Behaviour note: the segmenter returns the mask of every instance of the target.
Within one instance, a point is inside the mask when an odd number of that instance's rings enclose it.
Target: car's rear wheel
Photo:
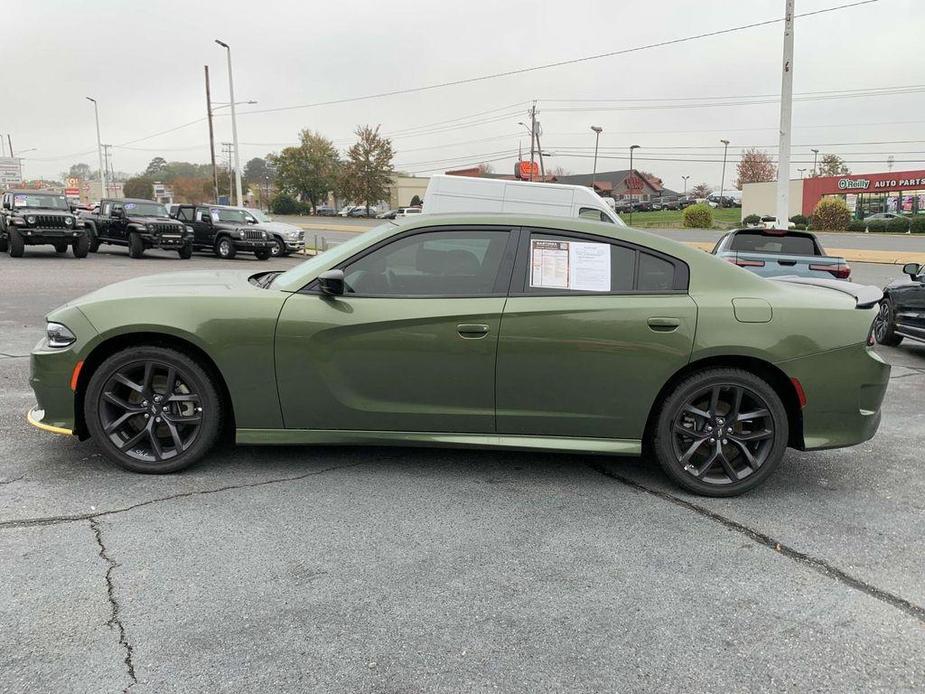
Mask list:
[[[278,257],[282,257],[286,255],[286,247],[285,242],[281,239],[277,238],[273,243],[270,249],[270,253],[274,258]]]
[[[11,257],[21,257],[24,255],[25,243],[19,230],[15,228],[9,228],[9,253]]]
[[[259,249],[254,251],[254,256],[259,260],[266,260],[270,258],[271,254],[271,249]]]
[[[215,255],[224,259],[233,259],[236,255],[236,249],[230,238],[226,237],[221,237],[216,241],[214,249]]]
[[[194,463],[211,449],[219,432],[222,418],[222,404],[212,378],[200,364],[182,352],[162,347],[134,347],[119,352],[106,359],[93,374],[87,388],[84,403],[85,418],[90,434],[111,461],[128,470],[144,473],[166,473],[178,471]]]
[[[667,475],[681,486],[701,495],[721,497],[739,495],[761,484],[779,464],[786,449],[789,433],[787,414],[780,397],[768,383],[752,373],[739,369],[715,368],[695,373],[677,385],[666,399],[659,415],[653,446],[657,459]]]
[[[881,301],[879,311],[874,322],[874,334],[877,342],[882,345],[889,346],[898,346],[903,340],[903,336],[895,333],[895,311],[892,302],[889,298],[885,298]]]
[[[136,259],[142,257],[144,250],[144,244],[140,235],[136,232],[130,232],[129,237],[129,256]]]

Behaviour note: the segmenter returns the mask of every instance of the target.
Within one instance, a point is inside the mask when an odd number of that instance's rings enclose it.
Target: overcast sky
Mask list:
[[[603,126],[598,171],[627,168],[627,146],[638,143],[635,168],[652,171],[680,191],[683,174],[718,187],[721,177],[722,137],[732,141],[725,185],[732,186],[739,147],[759,145],[776,154],[782,24],[459,86],[335,105],[259,113],[246,113],[411,88],[623,49],[781,17],[785,0],[539,1],[516,0],[287,2],[150,0],[34,0],[16,3],[15,26],[7,25],[0,51],[5,74],[0,133],[12,135],[14,148],[24,152],[26,177],[56,177],[76,161],[98,167],[91,95],[99,101],[103,143],[112,143],[115,170],[139,172],[153,156],[203,163],[209,160],[206,120],[156,137],[147,136],[205,117],[203,64],[211,65],[213,100],[229,100],[225,51],[213,42],[216,37],[232,45],[236,98],[260,103],[239,108],[238,125],[242,162],[292,144],[301,128],[316,129],[346,148],[356,124],[381,124],[384,134],[393,133],[397,167],[423,175],[493,159],[495,171],[511,171],[519,144],[529,151],[529,136],[518,123],[536,98],[548,167],[561,166],[574,173],[591,171],[594,140],[590,125]],[[884,0],[868,5],[796,20],[794,90],[798,94],[925,85],[925,1]],[[925,168],[925,87],[918,91],[852,98],[811,98],[794,103],[793,178],[811,165],[810,147],[842,154],[854,172],[887,170],[887,155],[894,154],[896,171]],[[797,14],[844,4],[852,0],[796,0]],[[216,119],[216,142],[231,141],[230,118]]]

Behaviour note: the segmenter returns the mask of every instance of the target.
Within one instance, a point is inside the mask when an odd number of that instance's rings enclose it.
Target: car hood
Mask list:
[[[292,224],[281,222],[277,222],[262,222],[256,226],[261,229],[269,231],[273,231],[281,233],[300,232],[304,231],[302,228]]]
[[[69,211],[51,208],[25,208],[19,207],[15,209],[15,213],[23,216],[26,215],[35,215],[37,214],[49,216],[77,216],[76,214]]]
[[[128,220],[133,222],[140,223],[179,224],[183,224],[178,220],[170,218],[149,216],[129,215]]]

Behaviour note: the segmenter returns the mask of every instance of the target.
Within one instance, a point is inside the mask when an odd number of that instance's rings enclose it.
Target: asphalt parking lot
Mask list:
[[[186,262],[152,250],[140,261],[115,248],[80,261],[37,247],[23,260],[0,258],[0,691],[148,692],[227,691],[740,691],[751,690],[920,691],[925,685],[925,418],[925,345],[878,349],[894,368],[878,436],[857,448],[804,454],[791,451],[768,484],[736,500],[703,499],[679,491],[647,460],[554,454],[389,448],[224,448],[183,474],[155,477],[126,473],[103,461],[94,445],[37,431],[24,422],[33,397],[28,384],[28,352],[43,332],[45,311],[103,284],[143,274],[204,268],[253,267],[255,271],[292,265],[295,259],[221,261],[201,254]],[[897,266],[854,265],[855,279],[880,285],[900,271]]]

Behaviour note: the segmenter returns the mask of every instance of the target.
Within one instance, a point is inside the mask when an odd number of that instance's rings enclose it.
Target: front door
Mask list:
[[[311,285],[287,301],[279,318],[276,341],[278,385],[286,428],[307,429],[492,433],[495,428],[495,365],[498,336],[514,252],[511,229],[492,228],[442,229],[438,231],[415,230],[388,240],[339,266],[345,273],[346,294],[334,297],[325,296]]]
[[[497,372],[497,427],[500,434],[641,439],[649,410],[665,380],[689,361],[696,324],[696,306],[686,291],[688,271],[682,262],[647,249],[589,235],[523,229],[509,298],[503,314]]]

